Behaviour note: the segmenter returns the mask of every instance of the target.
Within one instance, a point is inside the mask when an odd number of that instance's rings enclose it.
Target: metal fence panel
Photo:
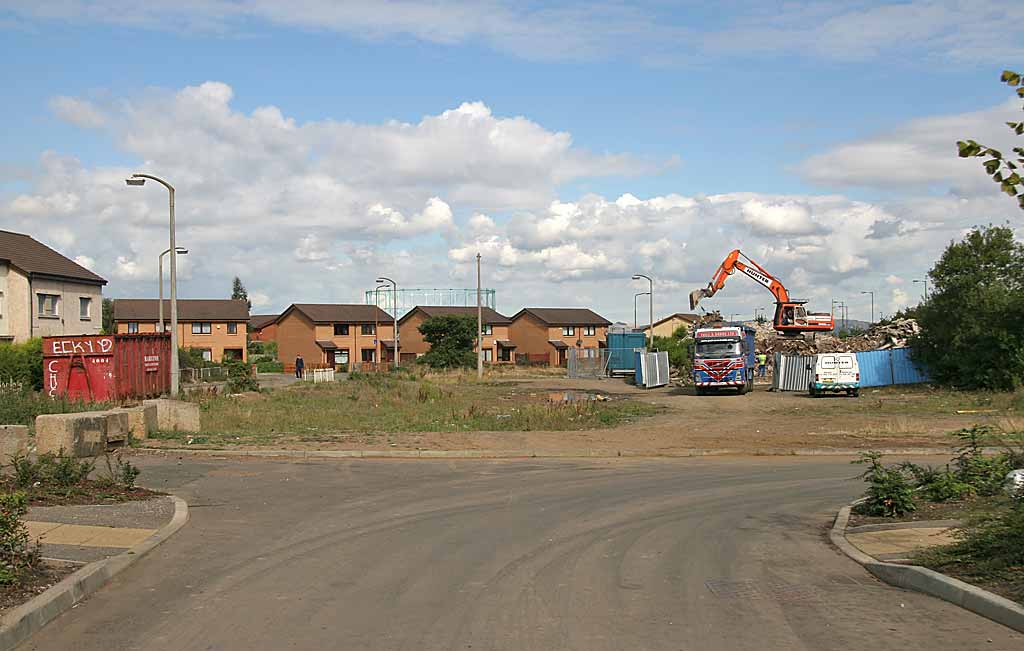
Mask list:
[[[590,349],[591,355],[583,355],[581,349],[569,348],[567,358],[567,377],[572,378],[585,378],[604,377],[608,373],[609,355],[608,349]]]
[[[922,367],[915,362],[912,357],[912,352],[910,348],[898,348],[890,351],[892,354],[892,363],[894,384],[910,384],[926,382],[931,380],[930,374]]]
[[[813,355],[784,355],[780,353],[775,353],[775,366],[772,383],[773,390],[784,391],[806,391],[813,377],[813,369],[817,357]]]
[[[638,351],[635,355],[636,362],[635,381],[636,385],[646,388],[651,388],[668,385],[670,378],[670,369],[667,351],[647,353]]]
[[[891,362],[891,355],[889,350],[880,350],[856,353],[860,375],[860,385],[865,388],[870,387],[885,386],[893,384],[893,378]]]

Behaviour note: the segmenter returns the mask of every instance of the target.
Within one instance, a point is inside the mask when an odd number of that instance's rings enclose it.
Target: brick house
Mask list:
[[[249,319],[248,306],[245,300],[215,299],[178,299],[178,347],[199,350],[206,361],[221,362],[226,358],[247,361],[247,327]],[[159,311],[159,299],[116,299],[114,303],[113,318],[117,334],[158,333]],[[170,300],[164,299],[163,311],[166,331],[170,331]]]
[[[475,321],[477,314],[477,307],[449,306],[416,306],[399,319],[399,329],[402,360],[413,359],[427,352],[431,346],[423,338],[418,328],[428,318],[445,315],[471,316]],[[509,330],[511,319],[485,306],[482,310],[482,326],[483,355],[485,363],[513,363],[515,348]]]
[[[674,332],[680,327],[692,328],[693,324],[699,320],[699,315],[686,313],[676,313],[654,322],[653,328],[653,335],[659,337],[671,337]],[[651,335],[651,327],[647,324],[641,324],[641,328],[649,338]]]
[[[250,315],[248,327],[249,338],[253,341],[276,341],[277,321],[280,315]]]
[[[102,327],[102,288],[108,281],[27,235],[0,230],[0,341],[19,342],[40,336],[91,335],[100,334]]]
[[[296,356],[301,354],[307,368],[347,365],[393,360],[393,317],[375,305],[355,304],[292,304],[276,320],[276,340],[278,344],[278,357],[284,364],[286,371],[294,372]]]
[[[524,308],[511,318],[510,334],[517,347],[516,355],[525,355],[530,362],[540,362],[546,358],[550,366],[566,365],[569,348],[578,348],[583,356],[597,356],[600,348],[606,345],[608,327],[612,322],[586,308]]]

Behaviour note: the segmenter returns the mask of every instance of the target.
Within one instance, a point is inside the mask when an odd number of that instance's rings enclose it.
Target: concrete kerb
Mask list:
[[[86,565],[28,602],[8,612],[0,621],[0,649],[12,649],[87,596],[99,589],[114,577],[181,529],[188,520],[189,510],[186,502],[175,496],[170,496],[176,508],[170,522],[161,528],[145,541],[121,554]]]
[[[864,450],[835,448],[765,449],[697,448],[653,453],[646,450],[609,450],[605,449],[549,450],[488,450],[484,449],[452,450],[327,450],[196,448],[187,447],[177,448],[140,447],[132,449],[136,452],[152,454],[187,454],[201,456],[309,459],[338,459],[342,458],[375,459],[502,459],[547,458],[683,458],[711,456],[856,456]],[[926,456],[948,456],[952,454],[952,450],[937,448],[882,449],[882,454],[893,455]]]
[[[924,593],[954,604],[1020,632],[1024,632],[1024,607],[1008,599],[924,567],[883,562],[859,550],[846,539],[845,532],[854,503],[839,510],[829,535],[831,542],[845,554],[879,579],[894,586]]]

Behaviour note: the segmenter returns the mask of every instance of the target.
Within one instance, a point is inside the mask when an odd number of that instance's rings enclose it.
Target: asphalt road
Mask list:
[[[321,462],[142,460],[146,485],[172,490],[192,503],[191,522],[172,539],[23,645],[31,649],[166,649],[609,650],[691,650],[964,649],[1020,650],[1024,636],[936,599],[882,585],[827,544],[824,525],[836,508],[861,491],[846,459],[717,459],[560,461],[339,461]]]

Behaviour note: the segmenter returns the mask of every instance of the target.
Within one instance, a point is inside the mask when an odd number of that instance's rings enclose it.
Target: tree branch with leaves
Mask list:
[[[1001,190],[1012,197],[1016,197],[1022,210],[1024,210],[1024,181],[1020,175],[1024,170],[1024,147],[1014,147],[1013,151],[1017,157],[1015,162],[998,150],[981,144],[973,140],[957,141],[958,153],[961,158],[975,157],[988,158],[982,165],[995,182],[1000,184]],[[1001,81],[1016,89],[1017,96],[1024,99],[1024,87],[1020,73],[1007,70],[1001,74]],[[1006,123],[1017,136],[1024,134],[1024,121],[1012,122]]]

